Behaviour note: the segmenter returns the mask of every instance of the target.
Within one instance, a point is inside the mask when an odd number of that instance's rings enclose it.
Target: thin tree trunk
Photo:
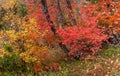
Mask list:
[[[77,23],[73,15],[73,12],[70,0],[66,0],[67,6],[67,7],[70,11],[70,15],[69,13],[71,21],[73,24],[73,25],[77,26]]]
[[[65,27],[65,23],[63,19],[64,19],[60,5],[60,1],[58,0],[57,0],[58,10],[60,22],[61,23],[63,28]]]
[[[46,0],[41,0],[41,3],[43,7],[44,14],[46,15],[46,19],[50,25],[51,29],[55,36],[56,37],[57,37],[56,34],[56,30],[55,25],[54,25],[52,20],[51,19],[49,14],[47,5]],[[59,42],[59,45],[64,52],[67,53],[69,52],[68,47],[67,49],[66,45],[62,44],[62,42]]]

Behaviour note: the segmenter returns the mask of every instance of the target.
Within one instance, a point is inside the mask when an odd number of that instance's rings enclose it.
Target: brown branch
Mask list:
[[[70,17],[71,21],[72,21],[73,25],[77,26],[77,23],[74,17],[73,18],[73,13],[72,6],[70,0],[66,0],[67,6],[67,7],[70,11],[70,15],[69,13]]]
[[[57,38],[56,33],[57,35],[56,30],[55,25],[54,25],[52,20],[51,19],[49,14],[47,5],[46,0],[41,0],[41,3],[43,7],[44,14],[46,15],[46,19],[50,25],[52,31]],[[62,42],[59,42],[59,45],[64,52],[67,53],[69,52],[68,47],[67,49],[66,45],[62,44]]]
[[[60,2],[61,1],[57,0],[58,10],[60,22],[61,23],[63,28],[64,28],[65,24],[64,19],[63,21],[63,16],[62,11],[60,6]]]

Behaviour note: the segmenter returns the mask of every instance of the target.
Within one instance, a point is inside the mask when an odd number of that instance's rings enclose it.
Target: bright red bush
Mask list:
[[[91,54],[89,53],[95,54],[95,52],[97,52],[102,46],[102,42],[106,40],[108,38],[107,35],[104,34],[97,26],[98,26],[96,22],[96,19],[94,18],[90,18],[92,19],[87,20],[85,24],[77,27],[76,26],[68,27],[64,28],[66,29],[59,29],[57,32],[60,36],[62,40],[63,44],[69,45],[68,46],[70,50],[69,55],[78,56],[78,57],[82,55],[82,56],[84,55]]]

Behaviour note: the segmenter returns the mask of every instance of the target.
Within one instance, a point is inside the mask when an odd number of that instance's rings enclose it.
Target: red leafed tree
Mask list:
[[[99,17],[92,17],[94,10],[91,10],[90,12],[90,8],[86,9],[89,11],[81,10],[81,12],[78,11],[76,6],[75,5],[74,1],[68,0],[55,0],[57,1],[51,0],[43,0],[37,1],[39,0],[33,0],[33,2],[28,1],[28,6],[30,14],[30,17],[34,17],[38,20],[38,24],[41,32],[45,32],[45,30],[47,30],[52,33],[46,34],[48,36],[51,34],[52,34],[53,38],[54,36],[56,41],[57,42],[64,52],[68,53],[70,55],[77,57],[84,55],[91,54],[89,53],[93,54],[99,50],[102,46],[101,46],[103,41],[104,41],[108,38],[99,27],[97,23],[97,18]],[[77,12],[81,15],[79,15],[75,12]],[[76,16],[80,16],[79,18]]]

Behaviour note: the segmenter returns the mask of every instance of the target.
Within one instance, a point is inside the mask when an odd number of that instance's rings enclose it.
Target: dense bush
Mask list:
[[[4,14],[1,18],[0,25],[1,23],[0,34],[0,47],[1,55],[0,53],[1,62],[0,60],[1,66],[1,70],[4,71],[22,71],[27,70],[25,71],[30,71],[34,69],[36,71],[34,68],[37,68],[43,70],[41,67],[33,67],[33,65],[39,64],[39,66],[41,65],[42,67],[50,64],[52,60],[50,56],[49,55],[48,47],[45,44],[42,39],[43,34],[44,35],[41,31],[40,33],[37,23],[37,21],[33,18],[27,17],[26,12],[27,14],[27,9],[26,5],[23,6],[24,3],[21,5],[22,2],[18,2],[17,0],[10,0],[12,1],[8,1],[3,4],[2,3],[1,9],[0,11],[4,12]],[[24,12],[21,11],[23,10]]]
[[[92,16],[97,18],[97,22],[99,26],[104,32],[106,34],[110,37],[109,39],[110,43],[115,44],[116,46],[116,44],[120,45],[119,39],[120,37],[119,35],[120,31],[120,25],[119,27],[120,23],[120,7],[119,9],[120,5],[119,3],[120,1],[116,0],[111,0],[107,1],[103,0],[101,1],[97,2],[99,3],[93,4],[89,4],[83,9],[82,10],[83,13],[87,13]],[[88,13],[89,12],[91,13]]]
[[[81,57],[85,56],[89,54],[93,54],[94,56],[95,52],[97,52],[102,46],[102,42],[107,40],[108,36],[104,34],[101,30],[102,29],[97,28],[98,24],[97,26],[96,19],[94,21],[93,17],[91,20],[86,21],[86,23],[77,27],[76,26],[68,27],[64,28],[66,29],[60,29],[58,30],[58,34],[59,34],[62,40],[63,44],[66,44],[70,49],[69,55],[73,55],[75,58],[75,56],[80,57],[81,55]]]

